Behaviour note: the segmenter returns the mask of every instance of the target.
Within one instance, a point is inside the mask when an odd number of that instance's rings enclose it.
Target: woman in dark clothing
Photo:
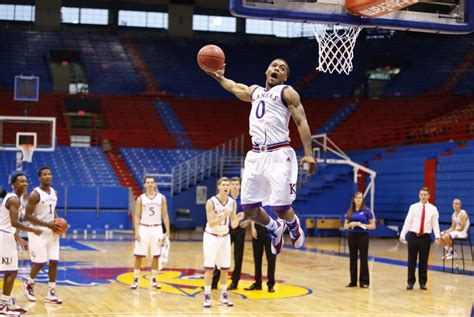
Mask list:
[[[345,219],[344,228],[349,231],[348,240],[350,255],[350,276],[351,280],[347,287],[357,287],[357,260],[359,254],[360,256],[360,265],[359,284],[361,288],[368,288],[369,284],[368,255],[369,239],[368,230],[373,230],[376,226],[373,211],[366,207],[365,201],[362,192],[357,192],[353,195],[350,207],[346,214]]]

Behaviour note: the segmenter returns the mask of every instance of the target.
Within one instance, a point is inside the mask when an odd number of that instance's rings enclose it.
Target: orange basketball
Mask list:
[[[215,45],[206,45],[200,49],[197,55],[197,62],[200,68],[207,72],[212,72],[220,69],[224,67],[225,61],[225,55],[222,49]]]
[[[61,227],[61,229],[57,232],[55,232],[59,235],[65,234],[68,228],[68,224],[66,220],[66,219],[58,217],[54,219],[55,224],[59,224]]]

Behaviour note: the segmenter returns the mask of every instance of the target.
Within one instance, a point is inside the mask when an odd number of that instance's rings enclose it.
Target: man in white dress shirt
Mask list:
[[[428,261],[431,243],[431,232],[434,231],[435,237],[435,242],[436,246],[440,245],[439,213],[437,209],[433,204],[429,203],[430,193],[428,187],[422,187],[419,192],[420,202],[411,205],[408,212],[400,237],[402,243],[408,243],[408,269],[407,290],[412,290],[416,280],[415,274],[417,259],[419,253],[419,270],[418,268],[420,290],[426,290]]]

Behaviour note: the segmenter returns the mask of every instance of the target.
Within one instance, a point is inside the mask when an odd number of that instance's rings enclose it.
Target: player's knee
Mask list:
[[[257,217],[259,212],[259,208],[249,208],[244,210],[245,217],[251,219],[251,220],[255,220]]]
[[[270,208],[279,218],[283,218],[284,213],[285,214],[292,209],[292,205],[290,204],[291,205],[277,206],[271,206]]]

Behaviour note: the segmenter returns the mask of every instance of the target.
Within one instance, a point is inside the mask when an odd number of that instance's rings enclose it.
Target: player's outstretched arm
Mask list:
[[[305,154],[300,163],[304,165],[307,164],[308,166],[307,174],[313,174],[316,170],[316,162],[313,156],[312,151],[312,141],[310,129],[307,120],[303,106],[302,106],[299,94],[293,89],[290,87],[284,90],[284,97],[289,110],[296,125],[303,145]]]
[[[244,84],[238,83],[232,80],[227,78],[224,75],[225,71],[225,67],[214,72],[207,72],[207,74],[215,79],[220,83],[223,88],[232,93],[238,98],[243,101],[250,102],[251,100],[251,93],[253,90],[253,86],[250,87]]]

